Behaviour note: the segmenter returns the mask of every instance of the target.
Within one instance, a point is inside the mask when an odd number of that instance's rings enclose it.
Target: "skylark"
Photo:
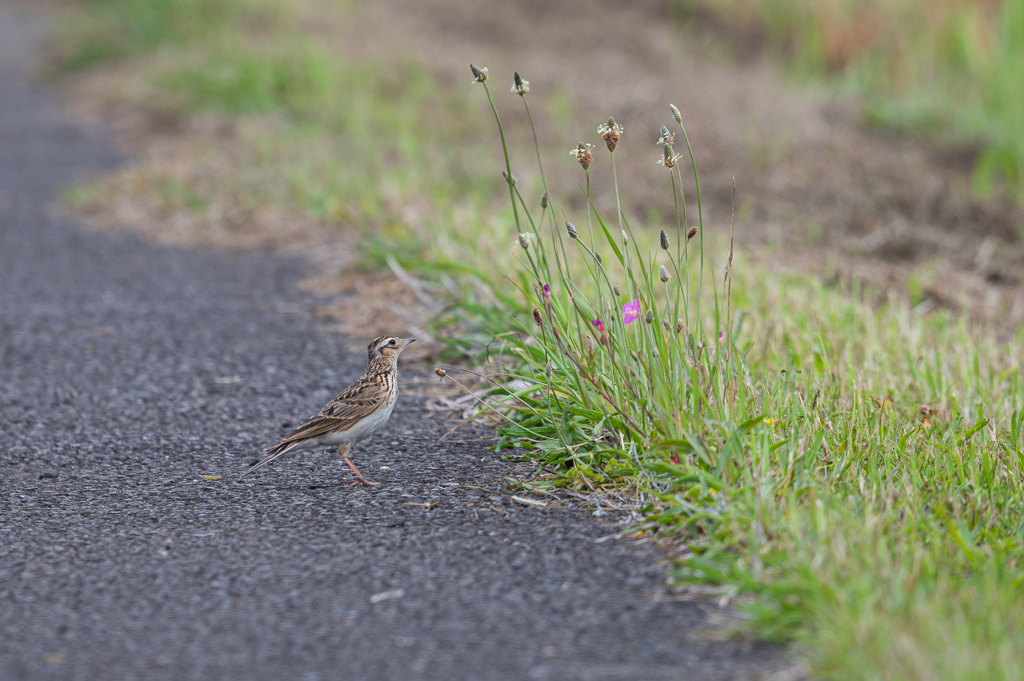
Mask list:
[[[285,453],[327,445],[337,445],[339,454],[356,476],[356,480],[343,484],[370,486],[380,484],[368,480],[360,473],[350,457],[351,449],[354,444],[371,436],[385,425],[391,415],[397,399],[397,361],[404,348],[415,340],[386,336],[374,339],[368,346],[368,364],[363,376],[352,385],[340,393],[317,414],[308,418],[296,429],[279,441],[265,449],[268,455],[243,473],[240,479]]]

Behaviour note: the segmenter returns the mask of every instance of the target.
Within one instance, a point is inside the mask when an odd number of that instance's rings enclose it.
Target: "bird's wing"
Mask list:
[[[366,416],[374,412],[387,397],[385,388],[372,379],[368,379],[364,377],[338,395],[315,415],[308,418],[293,431],[276,443],[267,448],[267,451],[295,442],[311,439],[336,430],[346,430]]]

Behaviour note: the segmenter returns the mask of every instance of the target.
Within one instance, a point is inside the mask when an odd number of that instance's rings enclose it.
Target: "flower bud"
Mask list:
[[[600,253],[595,252],[594,256],[598,264],[603,264],[603,261],[601,256]]]
[[[546,209],[549,204],[549,198],[547,192],[543,192],[540,202],[542,209]]]
[[[665,330],[671,333],[672,327],[668,320],[662,320],[662,325]]]
[[[510,176],[504,171],[502,171],[502,175],[506,182],[507,183],[514,187],[517,183],[517,179],[514,175]]]
[[[698,231],[698,227],[696,226],[692,226],[688,231],[686,237],[687,235],[687,240],[691,239],[696,235]]]
[[[620,290],[618,286],[613,286],[613,292],[614,296],[619,297],[621,294]]]
[[[518,240],[521,247],[525,250],[529,249],[532,239],[532,235],[528,233],[520,233],[518,236]]]
[[[671,278],[669,273],[666,267],[662,265],[659,268],[659,279],[663,282],[667,282]]]
[[[535,324],[539,327],[543,327],[543,320],[540,311],[534,306],[532,313]]]
[[[482,83],[488,79],[488,70],[486,67],[482,68],[479,68],[472,64],[469,64],[476,83],[477,82]]]
[[[663,250],[668,250],[670,245],[669,238],[664,229],[662,229],[659,236],[660,246]]]
[[[678,108],[674,105],[670,104],[670,109],[673,116],[677,123],[681,125],[682,123],[682,119],[681,114]]]
[[[570,238],[575,240],[578,239],[578,233],[576,228],[571,222],[567,221],[565,222],[567,234]]]
[[[645,320],[647,324],[651,324],[654,320],[655,319],[655,315],[653,310],[648,310],[645,316]]]

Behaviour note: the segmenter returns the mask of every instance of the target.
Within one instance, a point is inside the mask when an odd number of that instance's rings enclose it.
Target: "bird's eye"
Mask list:
[[[396,342],[393,338],[391,341],[390,339],[389,345],[393,346],[397,343]]]

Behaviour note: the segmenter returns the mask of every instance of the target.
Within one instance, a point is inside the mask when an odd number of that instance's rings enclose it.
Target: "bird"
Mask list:
[[[405,347],[416,340],[411,338],[404,339],[393,336],[383,336],[375,339],[367,345],[368,363],[363,376],[340,393],[316,414],[308,418],[289,434],[265,449],[266,456],[242,474],[240,480],[285,453],[328,445],[337,445],[339,455],[354,473],[356,479],[342,484],[372,486],[380,484],[364,478],[350,457],[353,445],[369,437],[382,428],[389,420],[397,399],[397,361]]]

